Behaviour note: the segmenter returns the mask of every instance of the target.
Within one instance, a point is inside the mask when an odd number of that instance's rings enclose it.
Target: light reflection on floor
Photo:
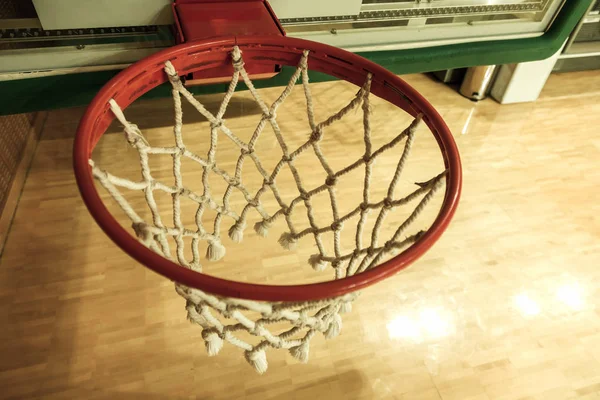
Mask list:
[[[432,342],[443,339],[456,334],[463,328],[457,325],[459,310],[452,309],[451,304],[445,307],[430,307],[424,300],[421,308],[421,302],[412,304],[420,307],[392,317],[386,326],[389,339],[409,341],[415,343]],[[553,293],[541,293],[531,290],[523,290],[514,295],[511,302],[507,302],[503,299],[494,299],[493,301],[509,304],[524,321],[544,313],[552,313],[562,307],[566,307],[573,312],[581,311],[586,308],[586,289],[578,282],[568,279],[566,283],[562,283],[555,288]]]
[[[453,312],[444,308],[432,308],[428,307],[418,311],[411,316],[405,315],[400,315],[392,319],[387,325],[388,334],[391,339],[409,339],[416,342],[427,340],[443,338],[451,334],[457,329],[453,319]]]

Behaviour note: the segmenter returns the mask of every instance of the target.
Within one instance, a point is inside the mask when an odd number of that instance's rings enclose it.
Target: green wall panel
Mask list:
[[[590,4],[591,0],[566,0],[559,14],[548,31],[539,37],[523,39],[478,42],[395,51],[365,52],[359,54],[389,69],[397,74],[416,73],[479,65],[505,64],[538,60],[548,58],[556,52],[567,38]],[[117,70],[44,77],[0,82],[0,115],[11,114],[83,105],[87,104],[107,81],[119,72]],[[286,68],[277,77],[255,83],[259,87],[285,85],[291,73],[291,69]],[[193,88],[194,93],[214,93],[225,91],[225,85],[211,85]],[[149,93],[145,97],[169,96],[170,92],[168,87],[162,86]],[[316,82],[334,79],[326,75],[312,72],[311,81]]]

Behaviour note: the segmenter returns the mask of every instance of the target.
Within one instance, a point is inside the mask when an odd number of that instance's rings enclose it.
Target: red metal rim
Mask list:
[[[107,83],[89,105],[79,125],[74,145],[74,169],[77,183],[83,199],[94,219],[109,237],[130,256],[154,271],[179,283],[221,296],[266,301],[306,301],[334,297],[365,288],[392,275],[405,268],[426,252],[438,239],[447,227],[456,210],[460,196],[462,175],[459,153],[450,130],[432,105],[404,81],[386,69],[353,53],[319,43],[287,37],[262,36],[224,38],[182,44],[157,53],[138,62],[124,70]],[[229,53],[234,45],[240,46],[246,64],[253,63],[274,64],[296,66],[304,49],[309,50],[309,68],[361,86],[368,72],[373,74],[371,93],[391,102],[414,116],[420,113],[438,142],[447,170],[445,197],[439,214],[429,230],[415,243],[399,255],[370,270],[347,278],[314,284],[275,286],[232,281],[189,270],[149,250],[117,222],[103,203],[95,187],[89,161],[94,147],[114,118],[107,102],[114,98],[123,109],[143,94],[168,80],[162,69],[165,61],[170,60],[181,74],[224,67],[230,63]]]

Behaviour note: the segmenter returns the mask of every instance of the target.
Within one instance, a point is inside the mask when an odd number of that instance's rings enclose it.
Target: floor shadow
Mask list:
[[[308,384],[301,385],[290,390],[270,397],[265,396],[265,400],[294,399],[316,399],[328,396],[325,394],[331,391],[331,385],[338,385],[344,388],[345,400],[353,400],[364,399],[370,392],[367,386],[368,379],[358,370],[354,369],[345,372],[317,379]]]
[[[125,110],[126,118],[136,124],[142,130],[173,126],[174,119],[173,104],[173,98],[166,98],[146,99],[137,101]],[[43,133],[43,140],[72,139],[75,135],[79,122],[85,111],[85,107],[70,108],[50,111]],[[247,96],[235,96],[231,99],[224,117],[226,119],[233,119],[249,115],[257,115],[261,113],[261,109],[255,101]],[[223,93],[195,96],[211,114],[215,115],[218,111],[223,98]],[[206,121],[205,117],[200,113],[187,101],[182,101],[184,125],[199,122]],[[123,129],[120,123],[114,120],[106,131],[106,134],[121,133]]]

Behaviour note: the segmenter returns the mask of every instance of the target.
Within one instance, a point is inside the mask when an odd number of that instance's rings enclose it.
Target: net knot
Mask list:
[[[249,149],[243,148],[241,148],[241,154],[246,155],[244,156],[254,153],[254,148],[252,147],[247,148]]]
[[[309,340],[304,339],[300,345],[292,347],[289,349],[289,353],[295,358],[301,362],[305,364],[308,360],[309,356]]]
[[[240,243],[243,239],[243,234],[245,227],[246,229],[246,224],[243,220],[238,220],[235,224],[231,226],[228,232],[228,235],[233,242]]]
[[[275,342],[270,342],[270,346],[276,349],[280,349],[283,348],[283,342],[284,341],[280,340]]]
[[[334,221],[330,226],[333,231],[337,231],[342,229],[343,225],[340,221]]]
[[[187,318],[190,322],[192,322],[197,323],[201,325],[206,323],[206,319],[200,314],[195,304],[189,300],[187,300],[186,307],[187,313],[188,311]]]
[[[276,119],[276,112],[274,111],[270,111],[267,113],[263,113],[263,119],[271,120],[272,121]]]
[[[239,71],[243,69],[244,65],[245,65],[243,59],[239,58],[241,59],[235,60],[234,59],[233,66],[235,71]]]
[[[361,211],[365,211],[368,210],[369,206],[368,203],[363,202],[363,203],[360,204],[359,207]]]
[[[173,197],[180,196],[184,196],[189,192],[184,188],[180,188],[179,190],[173,193],[172,194]]]
[[[320,141],[323,135],[323,132],[321,128],[317,128],[311,133],[310,140],[314,142]]]
[[[170,61],[166,61],[164,69],[167,74],[170,81],[173,82],[179,79],[179,77],[176,70]]]
[[[195,261],[192,261],[189,265],[190,269],[197,272],[202,272],[202,265],[199,263]]]
[[[133,124],[129,124],[124,127],[124,129],[128,143],[133,146],[141,146],[139,145],[149,146],[149,144],[141,132],[137,125]]]
[[[284,232],[280,237],[278,241],[281,246],[285,249],[288,250],[294,250],[297,244],[297,239],[292,233],[288,232]]]
[[[338,336],[341,330],[342,326],[342,320],[340,315],[336,313],[333,317],[329,322],[329,325],[327,329],[324,333],[325,338],[330,339],[335,337]]]
[[[255,325],[251,332],[253,334],[257,336],[263,336],[268,335],[269,332],[264,328],[262,324],[258,323],[255,323]]]
[[[148,234],[150,233],[148,229],[148,225],[147,224],[143,222],[138,222],[140,223],[134,223],[133,222],[132,227],[134,231],[139,238],[145,239]]]
[[[274,320],[278,320],[283,319],[285,318],[284,314],[280,311],[274,311],[271,313],[261,313],[262,318],[270,318]]]
[[[234,46],[234,47],[231,53],[232,57],[232,64],[234,68],[235,72],[240,70],[244,67],[244,63],[241,52],[238,46]]]
[[[179,147],[179,153],[177,153],[181,156],[183,156],[185,154],[186,148],[184,147]],[[172,155],[175,156],[175,155],[176,154]]]
[[[255,348],[254,350],[246,351],[245,356],[248,363],[255,368],[255,369],[259,374],[263,374],[267,370],[268,366],[266,355],[264,350]]]
[[[206,349],[209,356],[213,356],[219,353],[223,346],[223,336],[215,329],[208,329],[202,331],[202,336],[205,342]]]
[[[264,179],[263,181],[263,185],[266,186],[270,186],[274,184],[273,180],[269,179]]]
[[[263,221],[258,222],[254,225],[254,229],[256,233],[260,236],[265,237],[267,236],[269,228],[271,227],[271,223],[267,220],[263,220]]]
[[[299,197],[304,201],[308,201],[310,198],[309,194],[303,189],[300,190],[300,195]]]
[[[241,185],[241,181],[240,178],[237,177],[233,179],[228,183],[233,187],[237,188]]]
[[[224,257],[226,252],[225,247],[217,240],[213,240],[209,245],[207,249],[206,258],[210,261],[217,261]]]
[[[348,313],[352,311],[352,303],[350,302],[345,302],[341,303],[339,311],[341,313]]]
[[[292,161],[292,159],[289,155],[285,154],[282,158],[283,161],[288,163]]]
[[[334,175],[329,175],[325,182],[328,187],[332,187],[336,184],[337,180],[337,177]]]
[[[393,200],[388,197],[387,197],[383,200],[383,204],[384,208],[388,208],[388,209],[393,207]]]
[[[385,250],[389,250],[393,248],[395,243],[390,240],[385,242],[384,247]]]
[[[233,313],[236,309],[231,306],[233,305],[229,304],[225,304],[225,309],[221,311],[222,315],[226,318],[231,319],[233,319]]]
[[[307,69],[308,67],[307,58],[308,60],[309,50],[304,50],[303,52],[303,56],[301,59],[300,63],[300,67],[303,69]]]
[[[210,124],[211,129],[217,129],[221,128],[223,124],[223,120],[221,119],[222,120],[217,120],[217,121]]]
[[[322,271],[326,268],[327,264],[325,260],[323,260],[320,254],[314,254],[309,257],[309,263],[314,270],[318,272]]]
[[[305,310],[301,310],[303,311],[300,311],[297,321],[296,320],[296,325],[299,326],[308,324],[308,312]]]

